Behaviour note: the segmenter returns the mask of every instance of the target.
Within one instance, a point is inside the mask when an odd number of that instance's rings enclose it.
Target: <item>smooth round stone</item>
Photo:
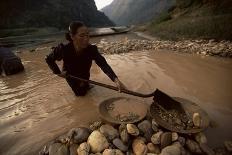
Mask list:
[[[129,139],[129,135],[126,129],[125,129],[120,132],[120,136],[121,140],[125,143],[128,143]]]
[[[119,137],[119,133],[118,130],[117,130],[113,127],[111,125],[105,124],[106,125],[102,125],[100,128],[100,131],[105,137],[111,141],[117,137]]]
[[[181,155],[181,151],[179,147],[174,145],[170,145],[172,146],[168,146],[164,148],[163,148],[160,155]]]
[[[161,149],[162,149],[167,146],[171,144],[172,142],[172,133],[170,132],[166,132],[162,134],[161,133],[161,138],[160,143]]]
[[[203,143],[207,143],[207,139],[204,133],[200,132],[200,133],[195,134],[195,139],[199,144]]]
[[[139,139],[134,139],[132,143],[132,149],[135,154],[136,155],[143,155],[147,153],[147,147],[145,143],[143,143],[145,142]]]
[[[152,135],[151,140],[152,143],[155,144],[160,144],[161,138],[161,136],[163,132],[161,131],[158,132]]]
[[[81,143],[86,142],[90,134],[90,130],[89,129],[84,127],[82,127],[74,129],[74,132],[73,137],[74,143],[80,144]]]
[[[148,152],[149,153],[159,154],[160,153],[160,149],[158,145],[154,145],[153,143],[149,143],[147,144]]]
[[[100,152],[109,147],[109,144],[106,138],[102,133],[97,130],[96,130],[94,131],[90,134],[90,135],[88,139],[88,141],[87,141],[90,146],[91,151],[94,153]]]
[[[172,142],[179,140],[178,139],[178,134],[176,132],[172,132]]]
[[[138,127],[141,132],[145,134],[147,131],[152,130],[152,126],[150,121],[146,120],[142,121],[142,122],[138,124]]]
[[[85,143],[81,143],[77,150],[77,154],[80,155],[88,155],[90,151],[90,145],[88,143],[84,142]]]
[[[105,149],[102,154],[103,155],[124,155],[120,150],[116,149]]]
[[[186,141],[186,145],[189,150],[193,153],[201,154],[202,152],[200,148],[200,147],[197,142],[193,141],[194,140],[187,139]]]
[[[127,126],[127,131],[130,135],[137,136],[139,135],[139,129],[135,126],[137,125],[131,124],[127,124],[126,128]]]
[[[124,152],[126,152],[128,150],[128,146],[124,145],[122,141],[118,138],[117,138],[113,140],[113,144],[119,149]]]
[[[192,120],[193,118],[193,122],[194,126],[199,127],[201,127],[201,123],[202,121],[201,117],[199,113],[194,113],[193,116]]]
[[[66,145],[59,143],[55,143],[51,145],[50,144],[49,151],[49,155],[69,155],[69,151]]]

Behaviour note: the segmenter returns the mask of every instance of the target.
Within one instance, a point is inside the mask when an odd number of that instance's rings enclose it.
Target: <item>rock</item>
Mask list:
[[[147,153],[147,147],[145,143],[143,143],[145,142],[139,139],[134,139],[132,143],[132,149],[135,154],[136,155],[143,155]]]
[[[55,143],[51,145],[50,144],[49,151],[49,155],[69,155],[69,152],[67,146],[63,144],[59,143]]]
[[[162,149],[167,146],[171,144],[172,142],[172,133],[170,132],[166,132],[162,134],[161,133],[161,138],[160,143],[161,149]]]
[[[90,134],[90,130],[88,128],[82,127],[78,127],[80,128],[75,128],[70,130],[67,135],[68,135],[69,139],[73,139],[74,143],[79,144],[84,142],[87,141],[88,138]]]
[[[126,124],[120,124],[119,129],[119,133],[126,129],[127,129],[127,128]]]
[[[187,147],[192,153],[201,154],[202,152],[200,148],[200,147],[197,142],[193,141],[194,140],[187,139],[186,143]]]
[[[158,132],[159,131],[158,127],[159,127],[155,120],[156,119],[152,119],[152,128],[154,132]]]
[[[224,145],[227,150],[227,151],[232,152],[232,141],[226,141],[225,140]]]
[[[46,144],[41,151],[40,150],[39,155],[49,155],[49,148]]]
[[[77,154],[80,155],[88,155],[90,152],[90,145],[87,143],[85,142],[81,144],[80,145],[77,150]]]
[[[128,143],[129,139],[129,135],[126,129],[125,129],[120,132],[120,136],[121,140],[125,143]]]
[[[216,153],[205,143],[200,143],[200,147],[203,152],[207,155],[213,155]]]
[[[141,133],[143,133],[145,138],[148,140],[146,141],[150,141],[150,140],[153,133],[152,125],[150,121],[146,120],[144,120],[144,121],[138,124],[138,127]]]
[[[93,131],[99,129],[101,127],[102,123],[101,121],[97,121],[93,123],[90,125],[90,130]]]
[[[172,142],[179,140],[178,139],[178,134],[176,132],[172,132]]]
[[[77,155],[78,144],[71,144],[69,148],[70,155]]]
[[[149,143],[147,144],[148,152],[148,153],[152,153],[159,154],[160,153],[160,149],[158,145],[154,145],[153,143]]]
[[[87,141],[90,146],[92,152],[95,153],[100,152],[109,147],[109,144],[105,136],[100,132],[96,130],[92,132],[88,138],[88,141]]]
[[[110,125],[106,124],[104,126],[103,124],[100,128],[100,131],[105,137],[111,141],[117,137],[119,137],[119,135],[118,130],[117,130]]]
[[[186,142],[186,139],[183,137],[178,137],[178,143],[179,141],[181,145],[184,146]]]
[[[113,144],[119,149],[124,152],[126,152],[128,150],[128,146],[124,145],[122,141],[118,138],[117,138],[113,140]]]
[[[202,121],[201,117],[199,113],[194,113],[193,116],[192,120],[193,118],[193,122],[194,126],[199,127],[201,127],[201,123]]]
[[[155,144],[160,144],[161,136],[161,134],[164,132],[160,131],[152,135],[151,140],[152,143]]]
[[[195,139],[199,144],[203,143],[207,143],[207,139],[204,133],[200,132],[200,133],[195,134]]]
[[[124,155],[120,150],[116,149],[105,149],[102,154],[103,155]]]
[[[160,155],[181,155],[181,151],[179,147],[175,145],[170,145],[172,146],[168,146],[164,148],[163,148]]]
[[[126,128],[127,126],[127,131],[130,135],[137,136],[139,135],[139,129],[133,124],[127,124]]]

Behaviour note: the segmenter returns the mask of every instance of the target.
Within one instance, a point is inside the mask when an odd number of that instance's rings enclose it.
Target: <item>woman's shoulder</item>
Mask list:
[[[97,46],[93,44],[89,44],[88,47],[89,49],[93,50],[97,50]]]

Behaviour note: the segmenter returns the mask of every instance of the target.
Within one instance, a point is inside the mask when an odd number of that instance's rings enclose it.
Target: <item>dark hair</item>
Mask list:
[[[65,35],[66,40],[70,41],[71,43],[72,41],[72,39],[70,34],[75,35],[78,29],[81,27],[85,26],[83,22],[79,21],[74,21],[72,22],[71,22],[69,26],[68,31]]]

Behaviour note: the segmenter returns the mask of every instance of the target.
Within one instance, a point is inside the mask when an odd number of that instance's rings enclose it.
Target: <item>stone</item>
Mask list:
[[[88,143],[84,142],[85,143],[81,143],[77,150],[77,154],[80,155],[88,155],[90,152],[90,145]]]
[[[66,145],[59,143],[55,143],[51,145],[50,144],[49,151],[49,155],[69,155],[69,151]]]
[[[152,135],[151,140],[152,143],[155,144],[160,144],[161,136],[161,134],[164,132],[160,131]]]
[[[128,146],[123,144],[123,142],[118,138],[117,138],[113,140],[113,144],[120,150],[124,152],[126,152],[128,150]]]
[[[116,149],[105,149],[102,154],[103,155],[124,155],[120,150]]]
[[[232,141],[226,141],[225,140],[224,145],[227,150],[227,151],[232,152]]]
[[[172,142],[179,140],[178,139],[178,134],[176,132],[172,132]]]
[[[162,149],[167,146],[171,144],[172,142],[172,133],[170,132],[164,132],[166,133],[162,133],[161,136],[160,143],[161,149]]]
[[[205,143],[200,143],[200,147],[203,152],[207,155],[213,155],[216,153],[212,150],[214,149],[212,149]]]
[[[204,133],[200,132],[201,133],[198,133],[193,136],[195,136],[195,140],[200,144],[203,143],[207,143],[207,139]]]
[[[139,130],[144,134],[145,133],[149,130],[152,129],[152,126],[150,121],[146,120],[145,120],[140,123],[138,125]]]
[[[132,149],[135,154],[136,155],[143,155],[147,153],[147,147],[145,143],[143,143],[145,142],[139,139],[134,139],[132,143]]]
[[[186,141],[186,145],[188,149],[189,149],[191,153],[201,154],[202,152],[200,148],[200,147],[197,142],[193,141],[194,140],[187,139]]]
[[[201,123],[202,121],[201,117],[199,113],[194,113],[193,116],[192,120],[193,118],[193,122],[194,126],[199,127],[201,127]]]
[[[79,146],[77,145],[79,144],[71,144],[69,148],[70,155],[77,155],[77,150]]]
[[[178,143],[179,141],[181,145],[184,146],[186,142],[186,139],[185,138],[180,136],[179,138],[178,136]]]
[[[128,143],[129,139],[129,135],[126,129],[122,130],[120,133],[120,137],[123,142],[124,143]]]
[[[181,151],[179,147],[175,145],[171,145],[169,146],[168,146],[162,149],[161,154],[159,155],[181,155]]]
[[[149,153],[159,154],[160,153],[160,149],[158,145],[154,145],[153,143],[149,143],[147,144],[148,152]]]
[[[99,130],[100,130],[101,133],[108,139],[110,140],[108,141],[111,141],[117,137],[119,137],[119,133],[118,130],[117,130],[113,127],[111,125],[105,124],[106,125],[102,125]]]
[[[93,122],[90,126],[90,130],[93,131],[99,129],[101,127],[102,123],[101,121],[95,121],[97,122]]]
[[[87,141],[90,146],[91,151],[94,153],[100,152],[109,147],[109,144],[106,138],[102,133],[97,130],[96,130],[92,132],[88,138],[88,141]]]
[[[152,128],[154,132],[158,132],[159,131],[159,127],[158,129],[159,125],[156,123],[155,119],[152,119]]]
[[[69,139],[73,139],[73,142],[77,144],[83,143],[83,142],[87,141],[88,138],[90,134],[90,130],[88,128],[82,127],[78,127],[80,128],[75,128],[70,130],[67,135]]]
[[[120,124],[119,129],[119,133],[126,129],[127,129],[127,128],[126,124]]]
[[[137,136],[139,135],[139,129],[133,124],[127,124],[126,128],[127,126],[127,131],[130,135]]]

